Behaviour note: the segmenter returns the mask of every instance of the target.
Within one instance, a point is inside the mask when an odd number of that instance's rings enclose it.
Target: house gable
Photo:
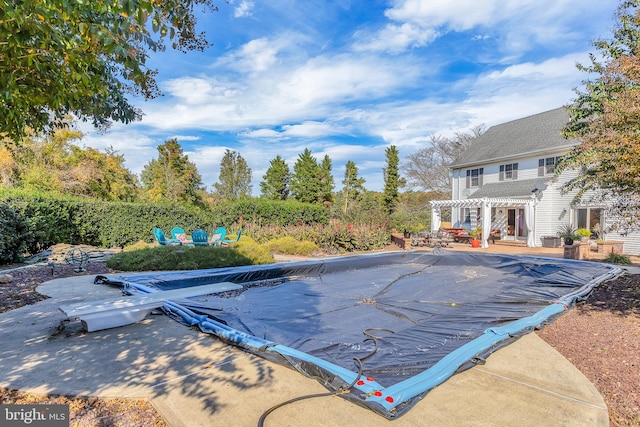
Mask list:
[[[561,107],[556,109],[491,127],[473,143],[471,149],[466,150],[450,167],[456,169],[493,162],[514,157],[530,156],[557,151],[565,152],[579,143],[576,139],[565,139],[561,132],[569,120],[569,115],[565,108]]]

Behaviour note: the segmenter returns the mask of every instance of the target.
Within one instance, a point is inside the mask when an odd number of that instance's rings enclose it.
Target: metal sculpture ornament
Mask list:
[[[74,272],[84,272],[85,268],[89,261],[89,257],[88,253],[80,248],[71,248],[66,254],[64,259],[66,263],[75,266]]]

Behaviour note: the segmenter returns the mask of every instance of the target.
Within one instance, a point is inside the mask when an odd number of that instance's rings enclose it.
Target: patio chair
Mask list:
[[[241,228],[238,232],[236,237],[234,238],[236,239],[229,239],[225,238],[221,239],[221,244],[224,246],[226,246],[232,243],[238,242],[240,238],[242,233],[242,229]]]
[[[170,245],[181,245],[180,241],[175,240],[166,238],[165,234],[164,233],[161,228],[156,227],[155,226],[153,230],[154,236],[159,244],[163,246]]]
[[[175,241],[177,241],[181,243],[179,244],[186,245],[191,245],[192,241],[188,239],[186,233],[183,228],[179,227],[174,227],[171,231],[171,238]]]
[[[220,246],[222,245],[222,241],[226,236],[226,229],[223,227],[218,227],[214,232],[209,242],[209,245],[216,246]]]
[[[195,246],[207,246],[209,245],[209,241],[208,234],[207,232],[201,229],[197,229],[192,232],[191,237],[192,244]]]

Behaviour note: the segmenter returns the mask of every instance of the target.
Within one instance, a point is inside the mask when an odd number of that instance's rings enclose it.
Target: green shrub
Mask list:
[[[124,271],[158,271],[181,270],[191,270],[261,264],[273,262],[273,257],[267,252],[266,258],[263,252],[253,252],[253,248],[244,247],[240,244],[236,247],[175,246],[163,246],[152,248],[146,248],[129,252],[122,252],[110,258],[107,262],[107,266],[114,269]]]
[[[617,254],[613,252],[610,252],[608,256],[602,260],[605,262],[615,264],[632,264],[631,259],[627,256],[621,254]]]
[[[270,241],[265,244],[269,251],[292,255],[299,255],[308,256],[319,250],[319,247],[314,243],[310,241],[299,241],[290,236],[280,238]]]
[[[26,248],[25,239],[26,229],[26,225],[13,209],[4,203],[0,203],[0,264],[4,264],[22,261]]]
[[[229,244],[232,249],[252,260],[252,264],[267,264],[275,262],[274,258],[267,247],[258,243],[249,237],[244,236],[237,242]]]

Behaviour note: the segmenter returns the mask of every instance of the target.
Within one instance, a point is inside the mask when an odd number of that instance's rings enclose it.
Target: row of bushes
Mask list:
[[[239,217],[285,226],[299,221],[320,224],[329,222],[329,213],[321,206],[288,201],[282,202],[258,199],[223,205],[211,210],[172,204],[107,202],[93,199],[66,197],[4,189],[0,191],[0,263],[17,262],[23,255],[34,254],[57,243],[84,244],[106,247],[123,247],[141,240],[151,242],[153,226],[167,230],[179,225],[188,231],[197,228],[208,230],[236,223]]]
[[[257,222],[243,221],[242,225],[243,233],[251,237],[260,244],[286,237],[292,237],[298,241],[310,241],[326,252],[340,252],[363,251],[378,249],[385,247],[391,241],[386,224],[379,224],[369,225],[344,223],[332,219],[328,224],[317,223],[311,224],[298,223],[294,225],[282,226],[275,224],[263,225]]]

